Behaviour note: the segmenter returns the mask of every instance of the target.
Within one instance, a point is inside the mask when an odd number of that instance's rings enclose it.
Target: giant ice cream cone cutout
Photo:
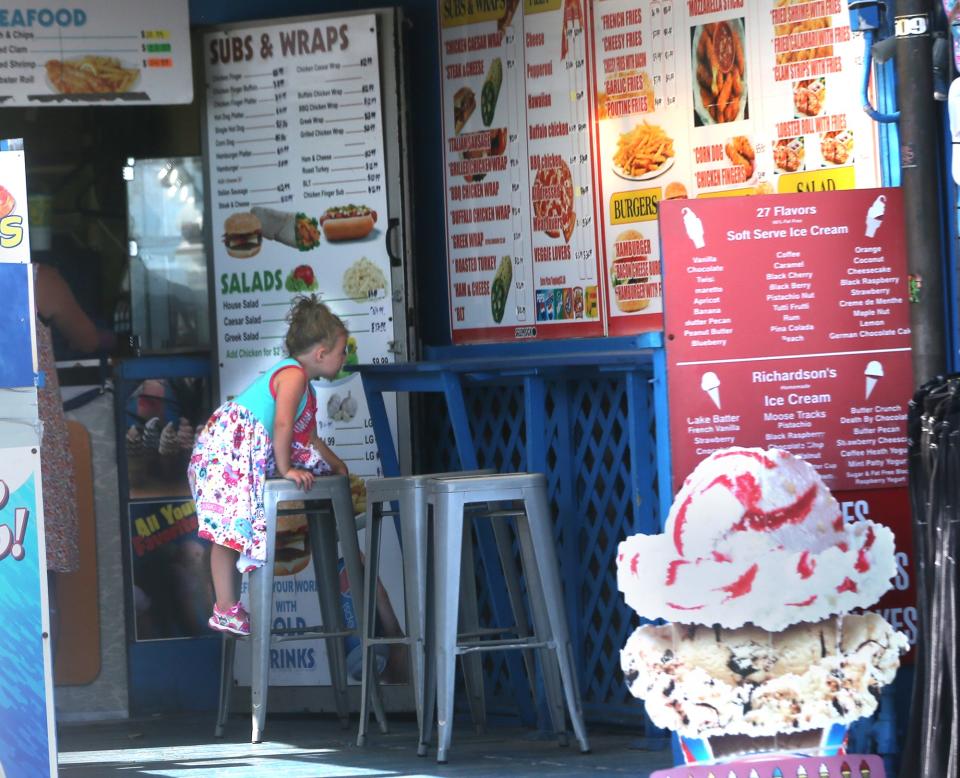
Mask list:
[[[688,763],[717,760],[723,747],[731,751],[810,750],[828,756],[842,747],[847,724],[876,711],[880,689],[893,680],[908,641],[875,612],[850,613],[873,605],[890,587],[895,570],[893,533],[886,527],[868,520],[845,522],[838,504],[812,466],[783,450],[733,447],[713,454],[699,464],[677,493],[662,535],[635,535],[623,541],[618,548],[618,585],[628,604],[647,620],[666,619],[671,624],[639,626],[621,652],[621,664],[631,693],[643,699],[652,722],[679,733]]]

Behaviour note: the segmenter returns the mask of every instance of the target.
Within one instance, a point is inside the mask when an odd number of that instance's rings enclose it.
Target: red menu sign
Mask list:
[[[676,486],[710,452],[733,445],[779,447],[812,462],[832,490],[898,487],[907,483],[905,415],[913,386],[901,191],[897,189],[857,190],[716,200],[706,199],[663,202],[659,213],[663,254],[673,476]]]

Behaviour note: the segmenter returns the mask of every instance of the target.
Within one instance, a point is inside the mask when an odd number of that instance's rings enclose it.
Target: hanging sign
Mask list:
[[[5,107],[92,104],[165,104],[188,103],[193,99],[188,0],[169,0],[162,3],[124,0],[86,0],[67,6],[57,6],[37,0],[26,0],[0,9],[0,105]]]

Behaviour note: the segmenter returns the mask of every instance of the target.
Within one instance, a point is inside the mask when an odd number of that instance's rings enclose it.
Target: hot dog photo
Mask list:
[[[332,207],[326,210],[319,220],[320,226],[326,239],[333,242],[342,241],[362,240],[370,236],[375,227],[377,219],[377,213],[368,207],[361,205],[348,204],[343,206]]]

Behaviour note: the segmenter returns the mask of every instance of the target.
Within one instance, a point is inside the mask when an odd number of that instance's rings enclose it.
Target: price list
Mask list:
[[[553,322],[557,333],[583,332],[590,323],[599,321],[592,147],[591,147],[589,66],[583,6],[579,1],[531,6],[524,14],[526,120],[529,169],[532,266],[537,323]],[[578,325],[574,331],[565,325]]]
[[[598,292],[594,189],[591,145],[589,57],[582,2],[553,0],[545,3],[509,3],[493,10],[441,7],[442,78],[451,316],[455,342],[597,335],[603,331]]]
[[[385,246],[386,181],[377,38],[375,16],[357,16],[342,20],[304,20],[282,25],[219,32],[207,36],[207,133],[215,241],[214,252],[221,386],[224,397],[240,392],[260,373],[285,356],[286,314],[297,294],[316,294],[348,326],[347,363],[392,361],[393,332],[389,258]],[[379,460],[359,376],[344,374],[331,382],[317,381],[320,434],[352,470],[363,475],[379,473]]]
[[[674,476],[681,480],[705,455],[729,445],[773,446],[789,450],[813,463],[833,490],[903,486],[906,476],[906,406],[912,391],[908,299],[900,190],[875,189],[785,197],[769,196],[727,201],[706,200],[666,204],[661,213],[666,248],[677,261],[668,269],[667,347],[670,381]]]

